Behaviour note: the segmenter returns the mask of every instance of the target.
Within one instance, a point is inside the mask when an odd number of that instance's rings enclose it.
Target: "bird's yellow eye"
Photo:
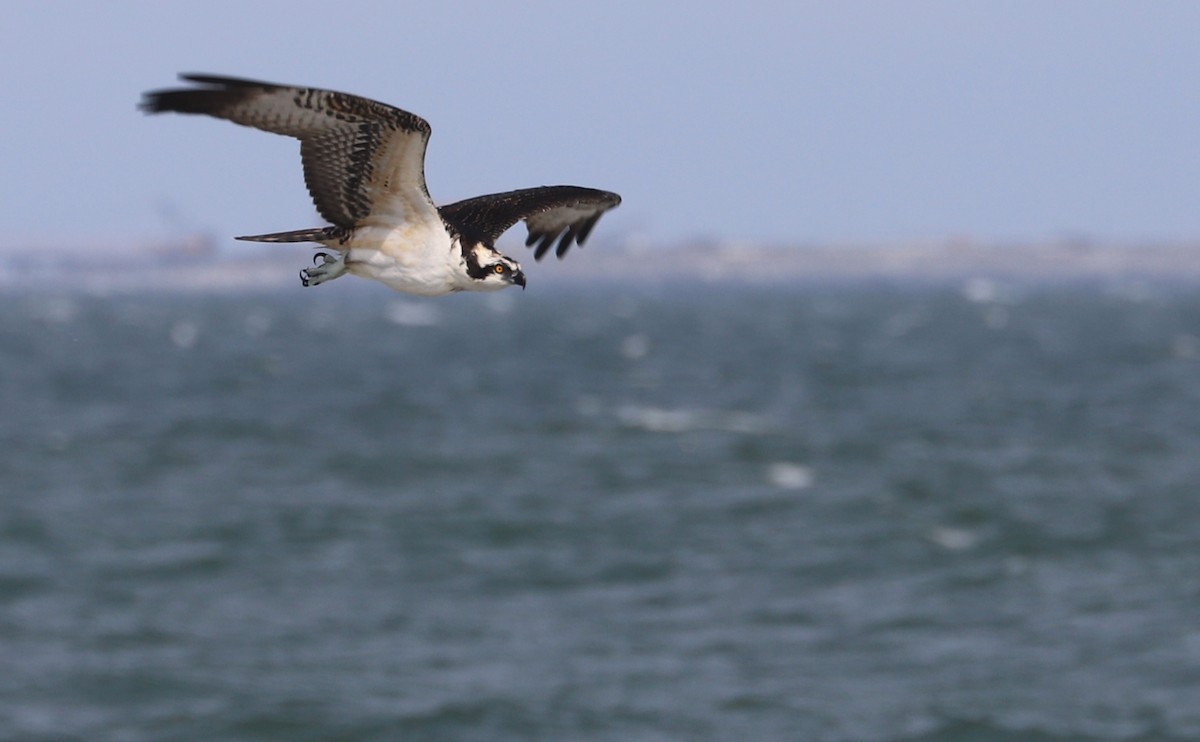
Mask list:
[[[506,272],[506,267],[502,264],[497,264],[495,267],[495,272],[498,274],[502,274]]]

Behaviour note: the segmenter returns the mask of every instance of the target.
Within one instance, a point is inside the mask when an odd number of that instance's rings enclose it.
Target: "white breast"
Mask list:
[[[373,226],[368,224],[357,229],[341,249],[347,250],[346,261],[348,271],[361,277],[379,281],[396,290],[417,295],[438,296],[464,289],[463,282],[470,279],[465,275],[460,248],[444,228],[431,228],[415,225],[393,227]]]

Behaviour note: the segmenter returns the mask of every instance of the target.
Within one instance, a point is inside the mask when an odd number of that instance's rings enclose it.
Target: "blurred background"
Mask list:
[[[1187,2],[922,2],[695,4],[269,3],[0,5],[2,78],[0,300],[0,737],[15,739],[449,739],[1200,740],[1200,457],[1200,96],[1200,6]],[[428,186],[438,202],[539,184],[570,183],[618,191],[625,200],[566,261],[529,265],[529,291],[423,300],[350,279],[311,291],[297,285],[309,249],[234,243],[234,235],[316,226],[293,141],[194,116],[146,117],[135,109],[142,91],[174,85],[177,72],[208,72],[343,90],[401,106],[431,121]],[[522,257],[520,227],[501,246]]]
[[[4,99],[2,199],[10,219],[3,241],[169,234],[177,226],[163,212],[224,237],[261,224],[302,225],[314,222],[290,140],[191,117],[152,118],[134,111],[141,91],[173,85],[178,72],[199,71],[338,89],[375,98],[417,112],[434,126],[428,161],[430,192],[445,202],[484,193],[559,181],[595,184],[622,192],[627,204],[606,223],[609,234],[643,234],[655,242],[727,238],[781,243],[928,238],[962,235],[988,240],[1037,240],[1079,234],[1107,239],[1193,240],[1197,231],[1200,107],[1194,88],[1200,67],[1195,41],[1200,9],[1190,2],[959,2],[761,3],[734,10],[723,4],[615,3],[588,7],[559,3],[348,3],[337,7],[301,1],[282,8],[267,2],[182,2],[169,5],[6,3],[0,13],[11,40],[2,49]]]

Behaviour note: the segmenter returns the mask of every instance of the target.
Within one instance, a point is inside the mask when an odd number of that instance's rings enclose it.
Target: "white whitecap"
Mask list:
[[[384,315],[387,320],[395,324],[405,326],[432,326],[438,324],[440,317],[437,310],[430,304],[408,301],[393,301],[386,306]]]
[[[652,432],[669,433],[678,433],[696,429],[698,425],[698,418],[696,413],[684,410],[672,410],[654,407],[644,407],[633,405],[627,405],[617,409],[617,416],[620,421],[627,426]]]
[[[978,542],[978,537],[976,533],[967,529],[944,526],[939,526],[931,529],[926,535],[929,541],[940,547],[950,551],[963,551],[974,547]]]
[[[178,348],[183,349],[190,349],[195,345],[198,339],[200,330],[198,325],[194,322],[187,320],[181,320],[174,323],[170,329],[169,334],[171,342]]]
[[[815,483],[815,475],[811,468],[802,464],[791,462],[775,462],[768,466],[766,472],[767,479],[772,485],[783,489],[798,490],[807,489]]]
[[[623,405],[616,410],[616,417],[624,426],[659,433],[680,433],[704,430],[746,434],[762,434],[770,431],[773,427],[766,417],[752,413],[736,411],[729,412],[698,409],[668,408],[634,405]]]
[[[998,300],[1000,293],[997,283],[991,279],[980,277],[976,277],[966,280],[962,290],[966,299],[974,303],[990,303]]]
[[[622,341],[621,348],[621,353],[626,359],[633,360],[637,360],[646,356],[649,352],[651,347],[649,338],[643,334],[635,334],[627,337]]]

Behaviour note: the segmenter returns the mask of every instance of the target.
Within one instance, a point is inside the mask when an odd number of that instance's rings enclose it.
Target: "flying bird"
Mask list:
[[[195,86],[145,92],[140,108],[149,113],[172,112],[207,115],[298,139],[306,185],[319,214],[331,224],[325,227],[237,237],[241,240],[265,242],[314,242],[326,248],[314,254],[313,267],[300,271],[303,286],[316,286],[348,273],[381,282],[398,291],[431,297],[462,291],[488,291],[527,283],[519,261],[501,254],[495,247],[496,238],[523,219],[537,261],[553,248],[560,259],[574,243],[582,245],[601,216],[622,202],[617,193],[569,185],[543,186],[481,196],[438,207],[432,201],[425,182],[424,159],[431,128],[422,117],[383,103],[336,91],[296,87],[230,77],[188,74],[179,76]]]

